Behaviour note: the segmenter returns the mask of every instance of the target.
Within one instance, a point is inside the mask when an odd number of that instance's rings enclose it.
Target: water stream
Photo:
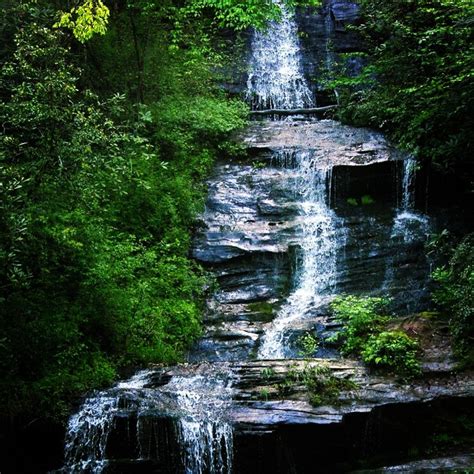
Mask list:
[[[316,156],[312,152],[299,150],[294,152],[281,152],[276,154],[276,161],[282,163],[294,162],[295,172],[295,177],[293,185],[298,201],[301,226],[300,239],[301,255],[297,262],[294,280],[294,289],[274,320],[265,332],[257,356],[262,359],[275,359],[284,358],[287,354],[288,338],[286,332],[296,321],[303,319],[319,306],[331,292],[335,286],[337,249],[341,247],[341,243],[336,236],[336,217],[334,213],[328,206],[332,168],[321,167]],[[286,153],[292,153],[294,160],[288,160]]]

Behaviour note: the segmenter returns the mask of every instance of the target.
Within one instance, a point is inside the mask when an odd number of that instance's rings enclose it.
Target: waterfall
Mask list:
[[[302,72],[300,46],[297,33],[297,28],[293,14],[289,12],[280,0],[273,0],[281,9],[281,20],[269,22],[268,28],[264,31],[254,31],[252,41],[252,51],[250,61],[250,70],[247,85],[247,98],[254,109],[289,109],[315,106],[311,91]]]
[[[397,210],[392,229],[391,239],[401,237],[406,243],[414,242],[417,239],[425,237],[429,229],[429,222],[427,216],[420,213],[415,212],[415,190],[416,168],[416,160],[411,157],[403,160],[402,179],[402,190],[401,207]]]
[[[233,429],[225,414],[232,399],[231,380],[227,373],[216,372],[208,368],[202,373],[172,376],[169,382],[163,385],[154,383],[154,372],[148,371],[140,372],[128,381],[117,384],[114,388],[96,394],[88,398],[77,413],[71,417],[67,429],[64,473],[79,472],[101,473],[107,470],[107,466],[117,460],[116,454],[109,457],[111,451],[109,438],[112,431],[117,429],[117,420],[124,416],[130,419],[136,418],[136,462],[160,460],[160,452],[169,448],[169,435],[157,440],[155,448],[143,445],[139,440],[151,438],[146,431],[146,421],[150,414],[158,418],[165,416],[174,421],[174,443],[180,459],[176,460],[177,465],[167,466],[175,470],[181,465],[181,472],[188,474],[226,474],[232,472],[233,442]],[[166,446],[159,446],[162,441]]]
[[[302,319],[320,306],[324,299],[334,287],[336,282],[336,251],[341,244],[336,237],[336,218],[334,213],[328,205],[330,191],[329,186],[332,172],[331,168],[318,168],[317,158],[311,151],[295,151],[293,159],[295,170],[294,190],[298,194],[301,234],[301,246],[302,254],[297,264],[295,275],[295,288],[264,335],[258,353],[259,359],[276,359],[285,357],[287,337],[285,333],[288,328],[297,321]],[[288,152],[280,152],[277,156],[277,160],[283,163],[291,161],[287,157]]]
[[[409,211],[414,209],[415,203],[415,188],[414,190],[416,171],[416,160],[410,157],[410,158],[404,160],[403,163],[402,188],[402,203],[401,207],[403,211]]]
[[[317,158],[311,151],[298,150],[293,152],[285,151],[275,152],[276,161],[282,166],[290,162],[294,162],[296,179],[293,187],[298,196],[301,235],[300,244],[302,253],[297,263],[294,281],[294,290],[285,303],[263,336],[258,355],[260,359],[285,358],[287,338],[286,332],[295,322],[303,319],[322,304],[323,298],[335,284],[337,243],[335,235],[335,215],[330,209],[328,196],[330,192],[332,169],[318,167]],[[247,96],[253,108],[257,109],[274,108],[288,109],[309,107],[315,105],[311,92],[302,71],[300,49],[294,17],[279,0],[274,1],[282,10],[281,20],[270,23],[265,32],[255,31],[252,40],[252,51],[247,89]]]
[[[428,216],[415,211],[415,191],[416,169],[416,160],[410,157],[403,161],[401,185],[401,206],[397,207],[390,234],[390,240],[394,246],[394,254],[388,260],[384,278],[381,289],[385,294],[394,289],[399,292],[397,299],[406,302],[405,307],[407,312],[415,311],[417,307],[417,301],[422,300],[422,296],[426,291],[426,281],[421,281],[412,274],[400,274],[400,266],[399,257],[401,247],[409,248],[413,246],[422,245],[426,240],[431,230],[431,224]]]

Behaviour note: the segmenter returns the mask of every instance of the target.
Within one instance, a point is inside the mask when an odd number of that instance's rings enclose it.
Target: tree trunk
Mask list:
[[[259,110],[251,111],[250,115],[260,116],[261,115],[265,116],[268,115],[309,115],[314,114],[319,115],[334,110],[339,106],[336,105],[330,105],[328,106],[312,108],[286,109],[275,109]]]

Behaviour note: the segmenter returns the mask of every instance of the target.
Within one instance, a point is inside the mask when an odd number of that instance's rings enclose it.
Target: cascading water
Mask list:
[[[429,221],[428,217],[419,213],[415,212],[415,190],[416,168],[416,160],[413,158],[409,158],[403,161],[402,182],[402,191],[401,206],[397,211],[392,230],[392,238],[402,237],[404,241],[408,243],[425,236],[429,230]]]
[[[321,305],[323,298],[335,284],[337,243],[335,235],[335,216],[328,206],[329,201],[331,169],[318,166],[317,157],[309,151],[298,150],[293,152],[276,152],[274,157],[279,164],[284,166],[289,161],[294,161],[296,179],[293,187],[298,195],[301,225],[301,246],[302,254],[297,265],[295,280],[295,288],[263,336],[258,355],[260,359],[284,358],[286,354],[287,339],[286,332],[292,324],[308,315],[311,311]],[[254,109],[290,109],[310,107],[316,104],[302,71],[300,49],[294,17],[279,0],[274,1],[282,10],[281,21],[271,23],[265,32],[255,31],[252,42],[251,71],[249,75],[247,95]],[[287,156],[293,153],[292,160]]]
[[[257,356],[262,359],[273,359],[284,358],[286,354],[287,339],[286,332],[292,324],[310,314],[312,310],[318,308],[335,285],[337,248],[341,245],[336,236],[336,217],[333,211],[328,207],[328,197],[330,193],[331,169],[318,167],[317,157],[311,151],[296,151],[277,153],[277,162],[284,163],[289,161],[287,155],[292,152],[295,169],[295,177],[294,188],[299,197],[299,201],[301,228],[301,244],[302,254],[295,273],[295,288],[264,335]]]
[[[413,157],[403,161],[401,188],[401,206],[397,208],[393,222],[390,237],[391,242],[396,243],[396,253],[389,259],[381,289],[387,294],[391,289],[400,292],[397,299],[406,301],[405,307],[408,312],[416,310],[419,301],[423,300],[423,295],[426,291],[426,282],[412,274],[402,276],[397,274],[398,266],[397,257],[402,246],[409,247],[423,244],[429,235],[431,227],[429,217],[415,211],[415,195],[416,161]]]
[[[87,399],[77,414],[70,418],[66,440],[64,473],[81,472],[99,473],[106,472],[109,465],[118,459],[109,445],[111,431],[117,428],[117,422],[121,417],[136,418],[136,425],[133,430],[136,434],[136,462],[160,461],[160,451],[167,447],[160,446],[160,442],[171,446],[169,434],[161,439],[156,440],[154,447],[144,443],[140,439],[150,439],[145,430],[150,416],[156,416],[157,424],[164,415],[175,422],[173,430],[175,449],[178,454],[174,468],[188,474],[224,474],[232,472],[233,442],[233,429],[226,417],[226,411],[232,397],[231,380],[226,372],[216,372],[209,369],[202,373],[174,376],[164,385],[154,383],[154,372],[150,371],[141,372],[128,381],[120,383],[112,389],[97,394]]]
[[[289,12],[280,0],[273,0],[281,8],[281,19],[277,21],[271,21],[266,31],[255,31],[252,40],[252,50],[250,62],[250,71],[247,84],[247,98],[254,109],[292,109],[314,106],[312,94],[302,71],[300,47],[297,34],[297,28],[293,14]]]
[[[416,173],[416,160],[413,158],[409,158],[403,161],[402,189],[402,203],[401,207],[403,211],[409,211],[414,209],[415,203],[415,196],[414,189]]]

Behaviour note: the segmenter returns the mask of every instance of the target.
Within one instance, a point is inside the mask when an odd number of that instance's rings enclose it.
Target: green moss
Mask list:
[[[370,205],[374,203],[375,203],[375,201],[372,196],[368,195],[363,195],[361,198],[361,204],[364,205]]]
[[[342,401],[340,396],[342,391],[351,391],[357,389],[357,384],[352,380],[334,376],[330,368],[325,366],[306,367],[303,372],[303,381],[308,391],[309,401],[313,406],[328,405],[341,405]]]
[[[246,306],[252,313],[258,313],[259,319],[265,322],[272,320],[274,315],[274,305],[264,301],[258,302],[250,303]]]

